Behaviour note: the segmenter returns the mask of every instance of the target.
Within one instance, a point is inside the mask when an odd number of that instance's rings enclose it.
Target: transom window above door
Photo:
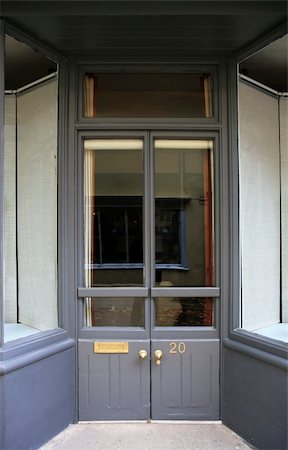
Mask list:
[[[87,118],[155,117],[192,118],[212,118],[215,114],[213,104],[213,78],[210,72],[194,73],[101,73],[88,73],[84,74],[83,95],[83,116]]]

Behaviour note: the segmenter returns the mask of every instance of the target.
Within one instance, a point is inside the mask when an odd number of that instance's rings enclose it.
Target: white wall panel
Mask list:
[[[4,322],[11,323],[17,322],[17,278],[16,255],[16,96],[12,95],[5,95],[5,114],[4,143],[4,249],[5,273],[4,286],[5,290],[4,301]]]
[[[288,98],[282,98],[279,105],[280,117],[280,137],[281,159],[281,213],[282,245],[282,322],[288,322],[288,125]]]
[[[271,96],[252,87],[240,82],[239,92],[240,148],[240,198],[242,249],[242,325],[244,329],[252,330],[279,322],[280,312],[280,184],[278,100]]]
[[[47,84],[39,86],[18,96],[17,113],[18,150],[17,154],[18,174],[18,240],[19,290],[19,321],[41,330],[57,327],[57,83],[54,81]]]

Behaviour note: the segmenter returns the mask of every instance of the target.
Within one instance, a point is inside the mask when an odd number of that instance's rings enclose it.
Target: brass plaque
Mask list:
[[[119,342],[115,341],[117,342],[94,342],[94,353],[102,353],[111,354],[116,353],[114,354],[121,353],[128,353],[129,351],[129,347],[128,342]]]

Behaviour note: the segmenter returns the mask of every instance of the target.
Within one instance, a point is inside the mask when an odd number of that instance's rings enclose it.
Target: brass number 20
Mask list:
[[[175,354],[179,353],[182,354],[186,352],[186,346],[184,342],[180,342],[178,343],[174,342],[170,342],[170,349],[169,353],[171,354]]]

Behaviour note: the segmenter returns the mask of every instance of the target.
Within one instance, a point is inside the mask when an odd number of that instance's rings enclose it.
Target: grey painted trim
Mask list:
[[[165,288],[158,287],[154,288],[151,288],[151,296],[154,297],[183,297],[220,297],[220,288],[215,287],[185,287]]]
[[[82,298],[85,297],[142,297],[146,297],[150,294],[148,288],[135,287],[125,287],[103,288],[97,288],[78,288],[78,297]]]
[[[76,135],[74,127],[77,91],[76,93],[76,69],[74,63],[69,62],[68,73],[66,79],[66,91],[68,107],[68,128],[66,131],[66,155],[64,163],[65,173],[65,225],[62,231],[66,237],[65,254],[65,266],[66,276],[65,285],[67,302],[66,307],[66,312],[68,321],[69,335],[71,337],[77,338],[77,315],[78,311],[76,307],[71,306],[71,303],[75,305],[75,300],[77,297],[77,288],[79,284],[77,277],[77,265],[80,255],[78,251],[79,234],[75,218],[79,217],[76,213],[77,201],[75,188],[77,179],[77,174],[75,166],[77,163],[77,144]],[[77,377],[77,366],[76,369],[75,367]]]
[[[220,386],[220,417],[222,417],[222,412],[224,385],[223,368],[224,364],[222,340],[228,333],[228,314],[230,302],[230,258],[232,239],[230,234],[229,225],[230,216],[229,211],[229,198],[230,192],[229,185],[230,175],[228,170],[229,166],[230,149],[228,143],[228,118],[227,103],[228,99],[227,66],[226,60],[221,66],[219,73],[219,80],[221,103],[221,112],[222,128],[219,133],[219,156],[218,167],[219,181],[216,186],[219,190],[217,197],[219,204],[215,203],[216,217],[219,217],[215,224],[216,228],[215,241],[216,262],[219,268],[219,284],[221,287],[221,301],[218,309],[219,315],[218,319],[220,344],[219,350],[220,354],[219,378]]]
[[[229,201],[230,217],[229,231],[231,242],[231,249],[229,257],[230,277],[230,298],[232,298],[232,303],[229,310],[229,331],[239,327],[240,311],[240,284],[241,280],[240,273],[241,261],[240,257],[239,204],[239,161],[238,138],[238,75],[237,64],[232,64],[229,71],[229,91],[228,102],[230,122],[229,144],[230,148],[229,169],[230,178],[228,187],[230,194]]]
[[[4,93],[5,87],[4,64],[4,56],[5,52],[4,45],[4,25],[2,21],[0,21],[0,347],[2,347],[4,343],[4,273],[4,204]]]
[[[72,339],[67,339],[51,346],[46,347],[30,353],[23,355],[20,357],[11,360],[0,362],[0,376],[7,375],[7,374],[20,369],[34,363],[49,357],[55,354],[57,354],[75,346],[75,341]]]
[[[261,37],[255,42],[255,41],[250,45],[242,49],[234,54],[231,58],[231,62],[235,63],[240,62],[256,53],[264,47],[270,44],[270,43],[283,36],[287,33],[287,20],[278,26],[269,33],[265,33],[265,35]]]
[[[172,119],[156,119],[147,118],[142,120],[135,118],[130,119],[120,119],[117,121],[114,119],[97,119],[88,123],[76,122],[75,129],[79,131],[93,130],[96,131],[122,130],[123,131],[127,130],[134,131],[146,131],[147,129],[152,131],[163,130],[172,131],[170,130],[191,132],[194,131],[218,131],[222,128],[222,124],[219,122],[194,122],[190,120]],[[203,119],[208,121],[210,119]]]
[[[68,338],[67,331],[59,328],[53,330],[40,332],[34,335],[28,336],[27,337],[5,343],[4,348],[0,350],[0,361],[5,360],[11,359],[28,353],[39,349],[46,346],[52,345]]]
[[[77,286],[79,285],[77,277],[77,263],[79,259],[78,248],[77,244],[79,237],[76,220],[78,216],[76,213],[77,199],[75,187],[77,182],[77,172],[75,167],[77,159],[77,140],[75,130],[75,114],[77,101],[76,100],[77,95],[76,80],[76,70],[75,63],[69,59],[67,74],[65,84],[66,90],[67,112],[67,125],[65,138],[66,142],[66,153],[64,161],[65,175],[65,226],[63,223],[63,232],[66,239],[63,251],[66,263],[64,268],[65,274],[65,296],[66,300],[65,309],[65,314],[67,318],[67,327],[69,335],[76,340],[76,356],[78,349],[78,320],[79,302],[76,301],[77,295]],[[75,399],[74,406],[74,421],[76,422],[78,418],[78,364],[76,363],[74,369],[75,384],[74,399]]]
[[[203,340],[207,341],[212,340],[210,339],[219,341],[219,332],[216,328],[210,327],[172,327],[168,328],[164,327],[157,327],[152,330],[152,335],[151,340],[158,340],[160,339],[173,341],[174,340],[179,340],[183,341],[188,340]]]
[[[288,371],[288,363],[287,358],[282,358],[276,355],[265,352],[253,347],[244,344],[228,338],[226,338],[223,342],[224,347],[237,352],[266,363],[277,367],[283,370]]]
[[[50,59],[54,60],[59,63],[65,61],[66,57],[54,49],[52,50],[44,44],[40,42],[33,37],[18,29],[5,20],[4,24],[5,28],[5,33],[18,40],[30,47],[46,56]]]
[[[285,358],[287,358],[288,354],[288,348],[287,343],[268,337],[260,335],[255,332],[251,332],[243,329],[238,328],[233,330],[233,331],[229,333],[229,338],[240,343],[248,345],[257,349],[263,351]]]
[[[69,180],[73,179],[73,174],[71,178],[69,162],[68,131],[68,102],[69,94],[68,90],[69,86],[69,67],[67,61],[63,61],[58,64],[58,90],[59,94],[58,101],[58,231],[58,315],[59,325],[68,331],[69,336],[74,336],[71,332],[71,314],[74,314],[73,308],[71,308],[70,295],[69,291],[75,280],[70,276],[73,272],[69,266],[73,261],[74,256],[73,251],[73,246],[70,240],[70,231],[74,221],[69,214],[71,202],[71,196],[73,201],[73,195],[70,194],[75,191],[69,185]],[[73,235],[73,245],[74,243],[74,233]]]

